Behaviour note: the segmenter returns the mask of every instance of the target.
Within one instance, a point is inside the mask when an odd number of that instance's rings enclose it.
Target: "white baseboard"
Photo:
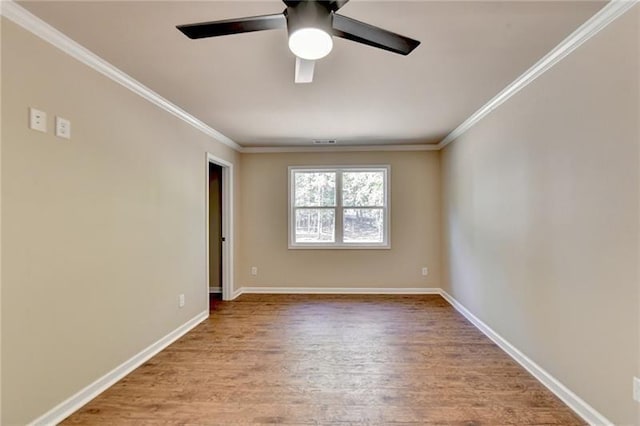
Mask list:
[[[440,288],[355,288],[321,287],[240,287],[234,294],[234,298],[242,294],[394,294],[398,295],[435,294],[440,294]]]
[[[440,295],[476,327],[531,374],[584,420],[591,425],[612,425],[614,424],[541,367],[478,318],[444,290],[440,290]]]
[[[610,421],[523,353],[483,322],[445,291],[439,288],[328,288],[318,287],[312,288],[290,287],[241,287],[233,292],[232,300],[245,293],[278,294],[401,294],[439,294],[476,327],[530,373],[590,425],[614,425]],[[165,348],[209,317],[209,311],[201,313],[97,380],[30,423],[32,425],[44,425],[57,424]]]
[[[222,292],[222,287],[209,287],[209,293],[212,294],[221,294]]]
[[[242,288],[240,288],[235,290],[234,290],[232,294],[230,299],[228,300],[233,300],[240,296],[242,293]]]
[[[115,368],[30,423],[30,425],[54,425],[59,423],[63,420],[110,387],[158,353],[188,332],[204,320],[208,318],[209,312],[205,311],[188,321]]]
[[[241,287],[234,292],[234,298],[244,294],[258,293],[265,294],[399,294],[439,294],[450,304],[476,327],[531,374],[585,421],[592,425],[614,425],[610,421],[550,374],[474,315],[459,302],[441,288],[363,288],[283,287]]]

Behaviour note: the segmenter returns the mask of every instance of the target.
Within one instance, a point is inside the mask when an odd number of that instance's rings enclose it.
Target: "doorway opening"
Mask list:
[[[206,217],[207,291],[210,310],[215,310],[216,304],[223,300],[231,300],[233,295],[232,274],[233,263],[232,250],[232,175],[232,164],[207,153]]]
[[[209,162],[209,261],[209,295],[210,311],[215,311],[217,301],[222,300],[222,275],[223,271],[222,252],[224,237],[222,231],[222,167],[216,164]]]

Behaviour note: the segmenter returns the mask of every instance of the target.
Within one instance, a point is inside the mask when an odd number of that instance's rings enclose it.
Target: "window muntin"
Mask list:
[[[389,248],[389,211],[388,194],[389,166],[356,166],[352,167],[289,167],[290,192],[289,203],[289,248]]]

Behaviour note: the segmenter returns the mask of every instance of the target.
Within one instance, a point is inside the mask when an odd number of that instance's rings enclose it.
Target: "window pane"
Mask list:
[[[305,207],[322,206],[336,206],[336,176],[335,172],[295,172],[295,206]]]
[[[343,209],[344,230],[343,235],[344,242],[377,243],[383,243],[384,230],[383,209]]]
[[[379,171],[373,172],[369,171],[361,172],[343,172],[343,206],[384,206],[384,172]]]
[[[295,242],[299,243],[304,242],[335,242],[335,209],[296,209],[295,214]]]

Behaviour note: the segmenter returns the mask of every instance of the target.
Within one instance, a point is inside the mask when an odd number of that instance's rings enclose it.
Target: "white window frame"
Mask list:
[[[390,200],[390,181],[391,169],[390,165],[349,165],[345,166],[289,166],[288,173],[288,249],[390,249],[390,215],[391,211]],[[383,241],[378,243],[350,242],[343,242],[343,208],[350,208],[342,206],[342,172],[365,172],[367,171],[384,172],[384,204],[382,208],[383,214]],[[335,242],[295,242],[295,182],[293,178],[294,172],[329,172],[336,173],[336,206],[327,208],[335,208]],[[367,208],[365,206],[355,208]]]

